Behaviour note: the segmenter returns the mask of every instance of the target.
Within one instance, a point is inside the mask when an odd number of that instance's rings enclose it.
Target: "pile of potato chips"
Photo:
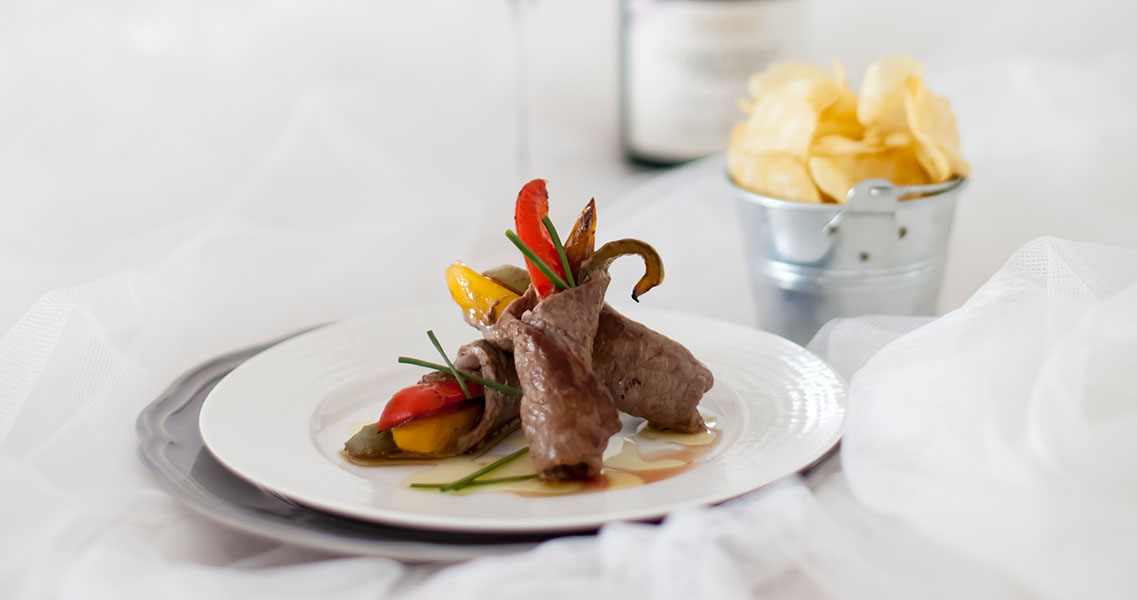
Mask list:
[[[878,177],[899,185],[915,185],[946,181],[954,175],[967,176],[970,167],[960,156],[958,131],[948,101],[928,91],[921,76],[922,63],[908,57],[888,57],[871,64],[864,77],[859,97],[851,91],[841,65],[834,63],[834,74],[813,64],[779,63],[752,77],[749,83],[750,100],[740,103],[749,119],[736,125],[731,133],[728,154],[728,170],[736,185],[770,197],[806,202],[845,202],[848,191],[857,182]]]

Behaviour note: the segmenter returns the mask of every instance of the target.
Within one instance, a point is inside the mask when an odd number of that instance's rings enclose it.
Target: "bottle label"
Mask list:
[[[793,0],[729,1],[682,1],[628,0],[624,26],[624,132],[626,145],[632,153],[668,161],[685,160],[724,151],[732,125],[742,118],[737,100],[746,96],[747,78],[777,60],[784,60],[796,36],[797,2]]]

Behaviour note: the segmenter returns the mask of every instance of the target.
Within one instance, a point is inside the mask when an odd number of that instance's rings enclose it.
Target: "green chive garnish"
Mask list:
[[[476,479],[481,476],[489,473],[501,467],[518,458],[528,452],[530,448],[526,447],[504,457],[473,473],[454,482],[444,485],[439,488],[442,492],[459,490],[469,485]]]
[[[453,375],[459,384],[467,400],[473,399],[465,383],[463,374],[455,368],[453,364],[446,354],[437,338],[432,330],[427,330],[428,337],[435,348],[443,358],[448,368],[447,370]]]
[[[511,230],[506,230],[506,236],[556,287],[563,290],[569,287],[567,283],[559,276],[539,257]]]
[[[470,487],[524,481],[536,478],[537,474],[530,474],[526,475],[522,475],[471,481],[466,487]],[[412,488],[429,489],[439,489],[449,484],[433,483],[413,483],[408,486]]]
[[[551,238],[559,256],[563,270],[565,273],[569,287],[574,287],[576,286],[566,253],[558,234],[550,218],[547,215],[542,221]]]
[[[462,376],[469,380],[490,388],[506,393],[519,396],[524,395],[521,389],[510,386],[477,376],[473,374],[462,371]],[[399,356],[398,362],[404,364],[408,364],[427,368],[443,372],[451,372],[447,366],[409,357]]]

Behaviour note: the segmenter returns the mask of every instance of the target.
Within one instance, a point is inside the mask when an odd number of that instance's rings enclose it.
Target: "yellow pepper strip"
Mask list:
[[[481,403],[474,403],[465,409],[436,416],[415,419],[391,429],[392,436],[395,443],[401,450],[409,452],[428,453],[443,450],[456,438],[472,429],[480,417],[483,409]]]
[[[489,278],[476,272],[459,261],[448,267],[446,271],[447,282],[452,297],[462,309],[469,322],[484,325],[492,325],[498,318],[503,310],[514,300],[519,297],[517,293]]]

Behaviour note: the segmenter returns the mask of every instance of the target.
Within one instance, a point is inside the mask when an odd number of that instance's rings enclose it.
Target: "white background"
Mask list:
[[[327,162],[367,170],[360,150],[342,139],[396,154],[480,204],[502,211],[521,182],[537,175],[551,180],[555,214],[570,216],[589,195],[605,205],[645,177],[620,164],[617,137],[617,10],[610,0],[540,0],[525,6],[533,119],[531,167],[515,173],[516,56],[507,2],[252,2],[102,2],[97,9],[78,3],[10,2],[0,8],[0,269],[6,276],[0,300],[0,330],[9,326],[42,294],[57,287],[79,283],[152,258],[149,244],[176,243],[177,232],[166,229],[233,200],[261,178],[280,214],[317,213],[329,197],[349,195],[391,210],[418,199],[381,197],[366,180],[341,178],[327,186]],[[1137,85],[1132,28],[1137,12],[1129,2],[815,2],[803,3],[809,25],[803,58],[843,60],[855,83],[869,61],[888,53],[907,53],[925,60],[929,85],[952,100],[975,177],[959,210],[943,308],[958,306],[1018,245],[1041,234],[1126,244],[1137,243],[1137,204],[1132,197]],[[289,181],[264,180],[263,169],[313,119],[323,119],[322,135],[350,156],[328,156],[322,147],[294,148]]]

